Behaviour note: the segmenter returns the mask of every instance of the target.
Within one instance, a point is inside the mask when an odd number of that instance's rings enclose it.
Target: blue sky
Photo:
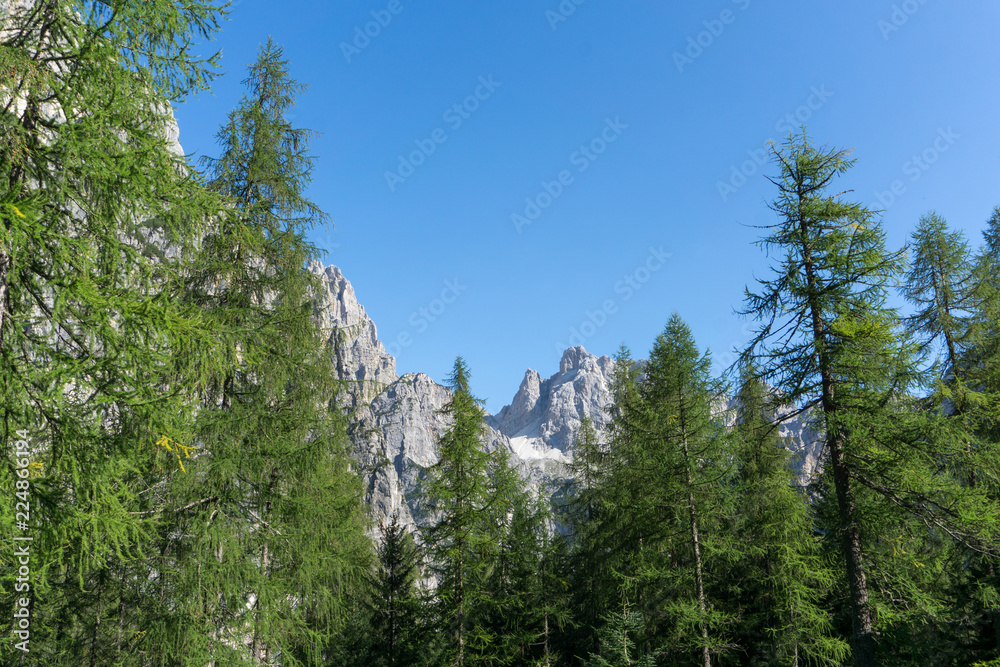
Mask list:
[[[443,383],[457,354],[467,358],[474,390],[494,413],[513,397],[527,367],[547,376],[559,369],[560,348],[581,342],[591,353],[612,355],[622,341],[642,358],[674,310],[688,322],[702,348],[709,347],[719,367],[731,361],[730,350],[749,339],[749,326],[734,314],[746,284],[767,273],[767,259],[752,243],[773,216],[766,205],[776,192],[764,176],[776,174],[761,149],[804,122],[815,143],[853,149],[858,164],[838,184],[854,198],[881,210],[890,246],[902,246],[921,214],[933,208],[978,244],[982,226],[1000,200],[1000,134],[997,130],[1000,6],[989,0],[842,0],[838,2],[765,3],[761,0],[721,0],[693,3],[531,0],[518,3],[411,0],[299,1],[238,0],[212,47],[223,49],[223,77],[176,110],[184,149],[196,155],[216,155],[214,134],[240,96],[245,69],[269,36],[285,48],[292,76],[309,87],[294,111],[293,123],[322,133],[312,144],[317,161],[309,195],[333,217],[335,228],[314,230],[310,237],[347,276],[403,372],[420,371]]]

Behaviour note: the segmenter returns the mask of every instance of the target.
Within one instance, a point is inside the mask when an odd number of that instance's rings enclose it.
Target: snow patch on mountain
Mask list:
[[[598,429],[608,422],[606,409],[610,403],[610,384],[614,363],[608,356],[598,357],[588,353],[581,345],[567,349],[562,355],[559,372],[544,381],[534,369],[528,369],[513,401],[487,420],[492,427],[518,442],[516,446],[525,460],[548,459],[569,463],[572,456],[573,443],[584,415],[589,415]]]

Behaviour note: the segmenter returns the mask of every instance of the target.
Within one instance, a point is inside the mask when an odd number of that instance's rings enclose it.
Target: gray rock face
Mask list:
[[[351,384],[352,403],[354,407],[368,403],[382,392],[385,388],[398,380],[394,358],[386,352],[378,338],[376,326],[358,302],[353,288],[337,266],[324,267],[319,261],[312,261],[308,270],[323,277],[326,288],[319,298],[316,309],[316,317],[321,328],[329,334],[335,353],[333,361],[339,377]]]
[[[434,516],[422,503],[420,486],[427,469],[437,463],[436,442],[451,424],[442,411],[451,398],[451,392],[424,374],[407,374],[401,378],[396,375],[394,358],[386,352],[378,337],[375,325],[357,300],[352,286],[337,267],[313,262],[309,269],[323,278],[326,287],[317,304],[316,317],[333,344],[333,360],[339,377],[349,383],[347,406],[353,409],[350,431],[354,459],[365,481],[367,499],[376,525],[396,515],[403,525],[424,525]],[[489,452],[501,447],[510,450],[510,439],[488,426],[484,444]],[[517,456],[512,454],[511,461],[528,478],[529,470]]]
[[[327,289],[316,308],[320,324],[336,343],[335,363],[340,377],[350,382],[353,417],[350,429],[354,458],[366,485],[366,496],[376,525],[396,515],[403,525],[422,526],[434,521],[434,512],[424,504],[421,487],[429,468],[437,462],[437,441],[451,424],[442,412],[452,393],[422,373],[396,377],[394,360],[378,339],[376,327],[357,301],[352,287],[337,267],[325,267],[315,262],[309,269],[324,278]],[[535,370],[528,370],[514,399],[495,416],[487,416],[486,447],[489,452],[501,447],[511,451],[511,460],[531,487],[557,492],[568,480],[574,440],[584,415],[589,415],[599,431],[609,422],[606,410],[611,401],[610,386],[614,363],[609,357],[589,354],[582,346],[565,350],[557,373],[543,380]],[[794,408],[786,405],[779,413],[787,418],[779,428],[788,449],[794,453],[793,464],[803,481],[818,468],[823,447],[818,434],[809,424],[809,414],[792,416]],[[717,411],[723,422],[732,422],[733,400],[721,399]]]
[[[178,158],[183,158],[184,154],[183,149],[179,141],[180,129],[177,123],[172,107],[168,104],[164,104],[159,110],[163,113],[165,121],[161,133],[167,144],[168,150]]]
[[[793,454],[790,464],[797,473],[802,483],[807,483],[812,476],[820,470],[824,444],[823,433],[812,426],[813,415],[811,410],[791,417],[796,411],[795,406],[785,405],[778,409],[778,417],[782,420],[779,429],[779,434],[784,440],[783,445]]]
[[[415,524],[414,517],[426,514],[421,504],[419,489],[426,470],[437,462],[436,442],[447,428],[441,410],[450,398],[450,392],[423,374],[408,374],[388,387],[368,405],[357,409],[351,429],[355,460],[366,482],[366,498],[376,524],[397,515],[403,524]]]
[[[559,372],[543,381],[535,370],[528,370],[513,401],[487,420],[490,425],[510,438],[513,449],[525,460],[550,459],[567,463],[572,455],[572,445],[584,415],[589,415],[598,429],[607,422],[606,408],[610,402],[609,386],[614,363],[608,356],[597,357],[587,352],[582,346],[566,349],[561,359]]]
[[[487,420],[491,426],[509,437],[512,448],[535,469],[535,477],[556,477],[567,472],[564,467],[544,465],[549,460],[565,464],[571,461],[573,442],[584,414],[590,416],[599,432],[608,422],[606,407],[611,403],[610,384],[614,362],[607,356],[597,357],[586,352],[583,347],[572,347],[564,352],[558,373],[543,381],[535,370],[528,370],[513,401]],[[822,435],[810,425],[811,413],[795,414],[796,410],[791,404],[779,408],[779,433],[784,440],[784,445],[793,455],[791,464],[803,482],[818,470],[822,453]],[[722,399],[715,409],[723,423],[732,425],[735,406],[733,400]]]
[[[372,515],[378,525],[396,515],[403,525],[426,525],[434,519],[434,512],[423,503],[421,487],[428,469],[438,462],[437,442],[450,426],[450,420],[442,411],[451,398],[450,390],[436,383],[425,374],[407,374],[388,387],[368,405],[356,411],[351,430],[355,459],[366,482],[366,495]],[[487,427],[485,437],[485,449],[492,452],[501,447],[511,450],[509,440],[494,429]],[[513,454],[510,461],[527,477],[528,471],[521,461]]]

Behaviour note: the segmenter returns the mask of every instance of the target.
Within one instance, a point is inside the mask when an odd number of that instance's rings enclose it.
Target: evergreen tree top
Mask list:
[[[987,222],[987,228],[983,231],[984,247],[984,255],[990,258],[994,266],[1000,265],[1000,206],[996,206]]]
[[[444,408],[444,412],[453,412],[457,409],[468,411],[474,411],[482,417],[483,413],[483,400],[474,396],[471,391],[470,384],[471,375],[467,362],[459,355],[454,362],[452,371],[448,378],[448,385],[452,392],[452,398]]]
[[[237,107],[229,114],[228,121],[215,136],[224,150],[218,159],[203,156],[201,163],[209,172],[211,186],[229,198],[242,216],[250,217],[272,238],[284,233],[299,234],[329,221],[329,216],[304,195],[310,181],[315,158],[309,152],[309,142],[317,133],[307,129],[293,127],[285,117],[307,86],[294,80],[289,73],[288,61],[283,58],[283,49],[270,39],[261,48],[256,61],[248,67],[248,75],[243,82],[246,89]],[[316,253],[315,246],[308,245],[310,257]]]
[[[975,307],[976,287],[970,260],[971,250],[962,231],[951,231],[943,217],[932,211],[921,217],[912,235],[912,256],[902,294],[917,310],[908,320],[909,330],[920,338],[923,349],[944,338],[948,366],[954,368],[957,364],[970,330],[967,319],[969,312]]]
[[[854,164],[849,151],[832,148],[817,149],[805,134],[791,135],[782,148],[772,147],[772,155],[782,175],[773,181],[780,193],[770,206],[780,220],[764,227],[769,233],[755,243],[778,256],[771,279],[759,279],[756,292],[747,287],[741,315],[755,317],[760,323],[757,333],[741,356],[744,362],[756,355],[762,379],[778,387],[793,402],[802,397],[815,397],[820,385],[820,365],[814,349],[815,336],[819,334],[858,350],[867,345],[894,347],[888,339],[897,336],[889,324],[898,321],[896,310],[886,305],[889,291],[905,267],[904,251],[889,251],[876,212],[842,197],[846,192],[826,194],[834,179]],[[896,337],[896,345],[906,342]]]

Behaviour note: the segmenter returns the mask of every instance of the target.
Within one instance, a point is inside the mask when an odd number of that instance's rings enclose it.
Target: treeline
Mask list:
[[[99,2],[40,1],[0,6],[0,382],[4,457],[0,478],[6,496],[0,516],[0,665],[326,665],[325,648],[342,635],[374,558],[358,472],[351,469],[341,386],[333,370],[330,345],[314,323],[320,279],[305,268],[317,253],[304,232],[327,217],[304,196],[312,165],[308,132],[291,127],[284,117],[302,88],[290,79],[281,50],[269,42],[247,73],[244,96],[218,132],[220,155],[198,170],[166,140],[173,122],[168,103],[209,85],[216,61],[192,58],[192,42],[213,33],[222,14],[214,3],[197,1]]]
[[[0,372],[4,458],[0,486],[9,493],[0,521],[0,664],[25,665],[325,665],[364,666],[973,665],[1000,665],[1000,209],[989,219],[979,251],[934,213],[920,219],[907,251],[888,251],[876,213],[829,189],[851,163],[843,151],[816,148],[802,135],[774,150],[776,224],[762,230],[773,273],[747,292],[743,313],[759,326],[736,366],[719,379],[679,315],[672,316],[643,364],[621,348],[617,357],[609,426],[598,433],[587,418],[578,432],[570,481],[553,497],[528,487],[503,450],[485,451],[483,413],[461,358],[455,364],[439,463],[426,471],[421,502],[429,525],[414,536],[397,523],[369,526],[360,479],[349,458],[347,385],[334,375],[337,334],[325,338],[314,323],[318,278],[304,268],[318,253],[304,235],[327,216],[304,196],[312,165],[308,134],[284,118],[303,88],[291,79],[280,49],[269,42],[247,73],[244,96],[219,131],[220,156],[195,168],[164,139],[172,119],[165,105],[210,84],[216,61],[191,58],[190,43],[215,31],[222,10],[199,0],[115,3],[48,0],[4,6],[0,39]],[[822,469],[804,487],[792,471],[778,431],[778,409],[799,405],[823,439]],[[898,291],[913,307],[905,317],[888,302]]]
[[[778,193],[771,206],[777,217],[760,242],[775,259],[771,275],[746,292],[743,314],[757,321],[756,335],[724,378],[712,377],[710,360],[679,315],[672,315],[643,363],[623,347],[616,357],[609,425],[599,433],[586,418],[576,440],[570,482],[550,506],[525,490],[501,454],[481,450],[482,420],[469,388],[468,370],[459,358],[453,376],[452,428],[440,443],[441,462],[429,471],[425,504],[437,513],[422,552],[388,528],[372,623],[401,622],[388,636],[412,638],[391,649],[380,633],[361,633],[374,640],[337,664],[366,665],[792,666],[807,665],[980,666],[1000,664],[1000,412],[1000,207],[989,220],[978,253],[936,213],[920,218],[907,249],[888,251],[877,213],[829,191],[836,177],[852,166],[845,151],[816,148],[801,134],[773,151]],[[804,485],[794,473],[778,427],[793,405],[822,438],[821,468]],[[895,293],[913,305],[906,317],[888,303]],[[421,573],[434,579],[437,588],[416,585]]]

